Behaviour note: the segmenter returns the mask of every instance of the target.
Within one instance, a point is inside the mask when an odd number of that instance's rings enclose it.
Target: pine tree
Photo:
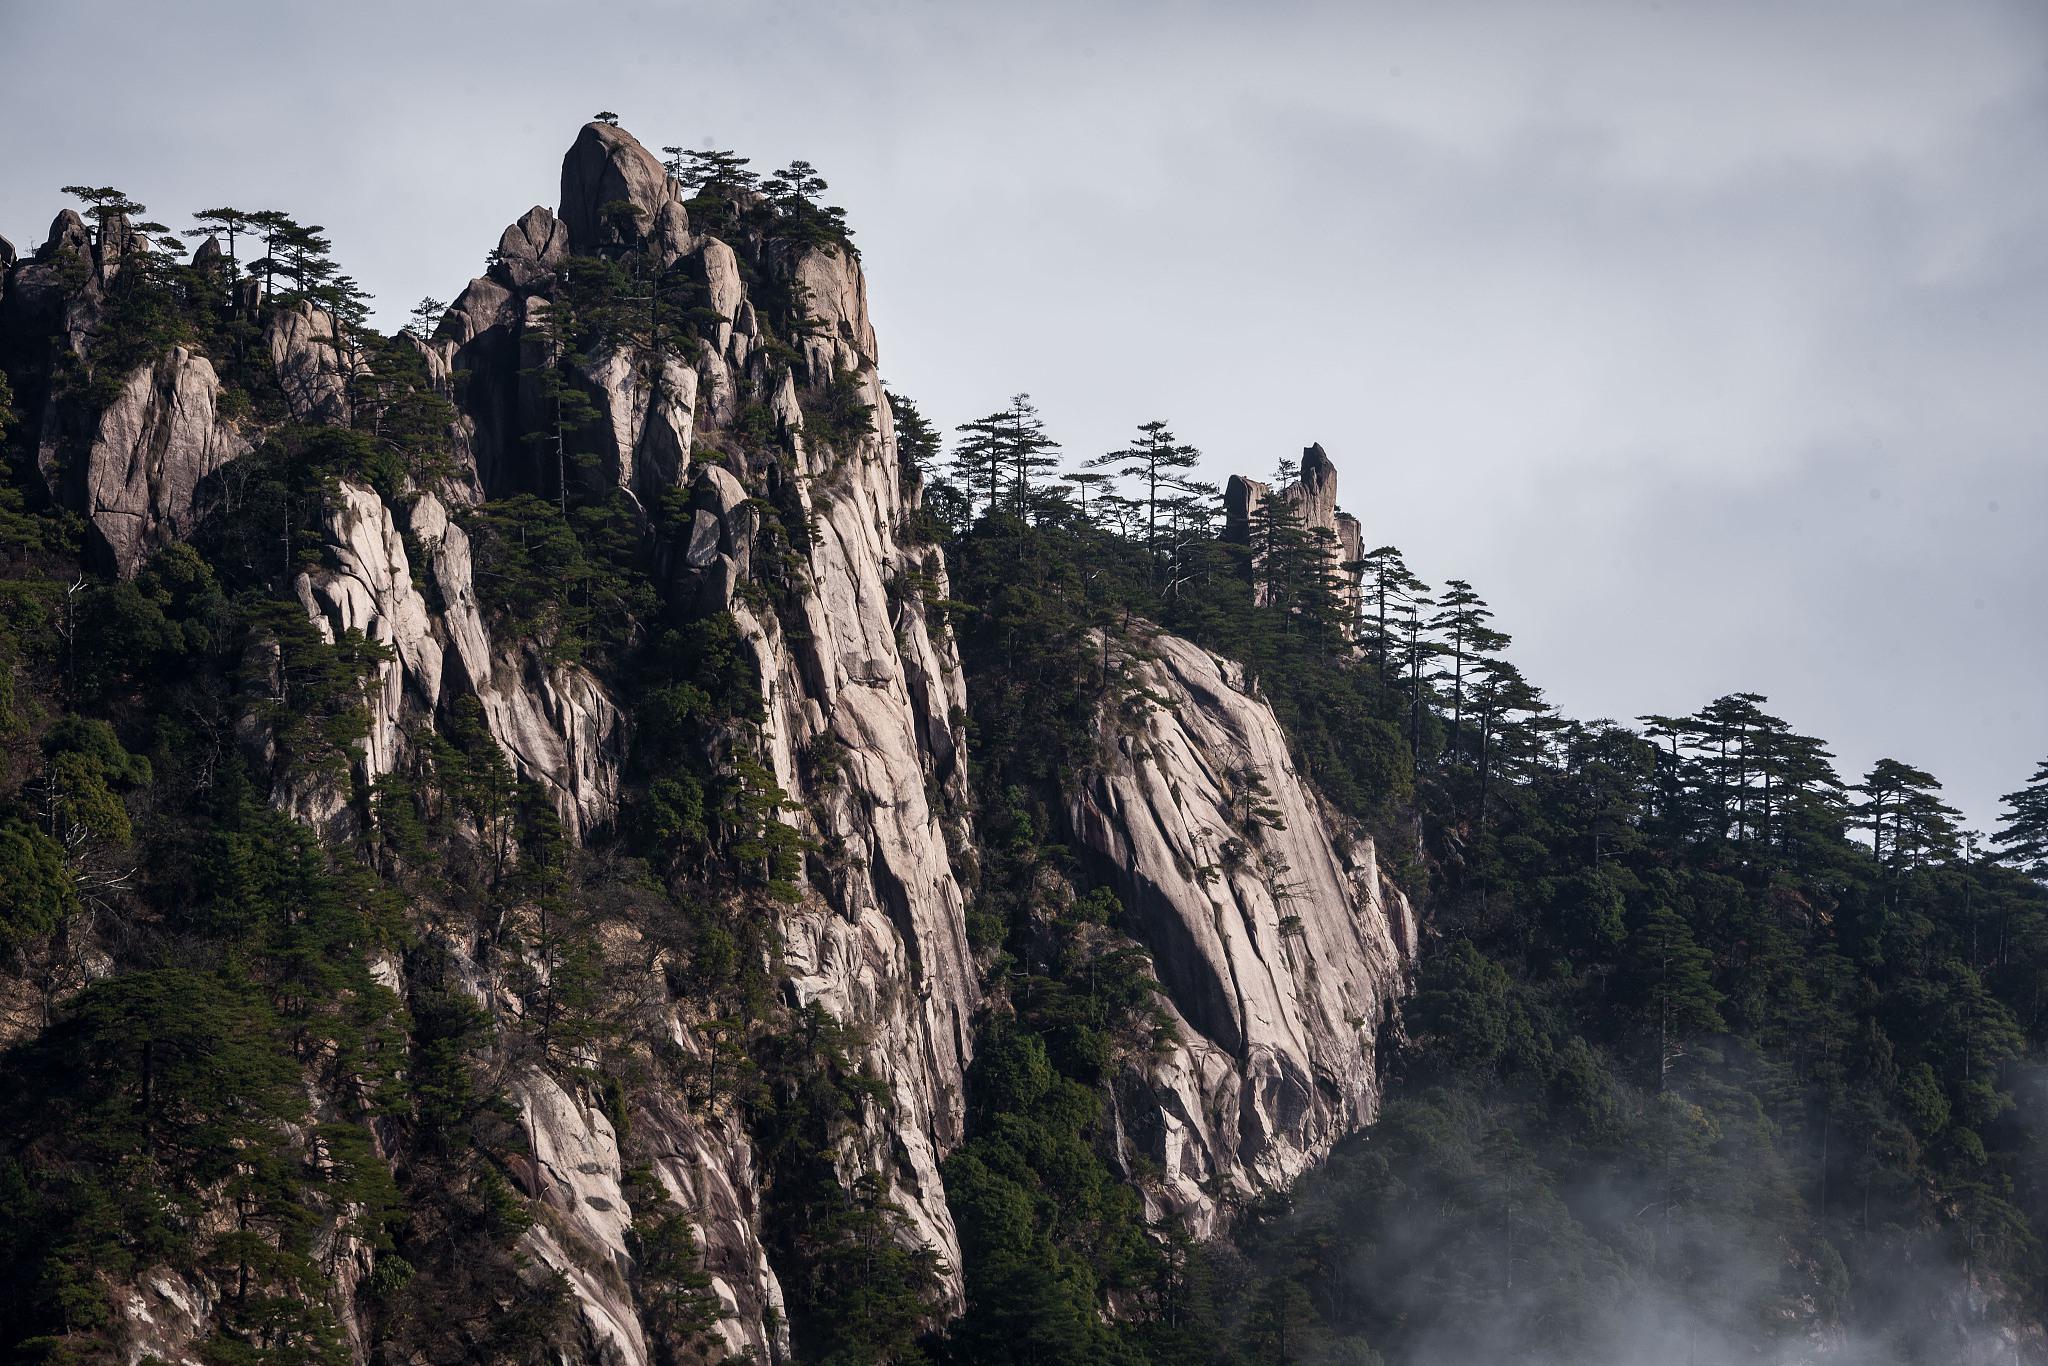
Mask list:
[[[2048,761],[2042,761],[2025,787],[2001,797],[2005,812],[1995,843],[2000,846],[1997,857],[2038,880],[2048,881]]]
[[[526,433],[524,440],[552,459],[557,506],[564,518],[568,511],[571,466],[588,463],[588,457],[573,451],[575,435],[597,418],[597,409],[576,375],[588,362],[577,346],[579,322],[566,290],[562,297],[530,311],[525,337],[537,350],[536,362],[520,371],[521,380],[530,385],[544,424]]]
[[[1410,582],[1403,605],[1405,616],[1402,645],[1409,695],[1408,726],[1411,763],[1419,769],[1422,733],[1422,721],[1432,699],[1427,670],[1429,663],[1439,653],[1439,647],[1428,638],[1424,613],[1434,605],[1428,585],[1417,579]]]
[[[1365,582],[1360,597],[1362,623],[1356,635],[1373,661],[1379,686],[1383,692],[1392,677],[1392,665],[1398,642],[1394,627],[1409,594],[1422,589],[1423,585],[1408,569],[1398,549],[1392,546],[1381,546],[1365,554],[1360,561]]]
[[[751,159],[738,156],[730,150],[703,150],[685,149],[678,146],[665,146],[662,150],[669,155],[663,166],[667,173],[687,188],[726,198],[735,190],[750,192],[758,188],[760,177],[747,169]]]
[[[116,187],[71,185],[62,187],[62,192],[78,199],[86,206],[86,215],[93,220],[92,244],[96,270],[104,281],[108,249],[112,245],[111,234],[126,227],[127,222],[145,212],[145,206],[131,199]]]
[[[1460,757],[1465,701],[1465,673],[1472,654],[1479,643],[1479,635],[1492,615],[1491,610],[1474,591],[1470,583],[1461,579],[1446,580],[1444,593],[1437,600],[1439,612],[1429,623],[1429,628],[1443,636],[1452,665],[1450,672],[1440,676],[1451,684],[1452,713],[1448,752],[1453,763]]]
[[[885,397],[890,409],[899,461],[906,471],[915,471],[921,480],[928,482],[935,476],[942,443],[939,432],[912,401],[885,389]]]
[[[1201,457],[1198,448],[1178,442],[1163,419],[1142,423],[1131,445],[1090,459],[1085,466],[1089,470],[1111,469],[1120,477],[1138,482],[1144,490],[1141,502],[1145,518],[1145,547],[1151,563],[1153,588],[1158,592],[1165,575],[1168,548],[1160,533],[1161,514],[1175,490],[1185,487],[1185,472],[1197,466]]]
[[[433,341],[449,305],[433,296],[424,296],[410,310],[407,330],[422,341]]]
[[[999,510],[1007,500],[1007,511],[1022,521],[1036,512],[1043,484],[1057,466],[1058,443],[1045,432],[1042,421],[1028,394],[1016,394],[1007,407],[957,428],[965,438],[956,444],[951,467],[957,481],[981,497],[983,513]]]
[[[728,150],[696,150],[666,145],[664,167],[669,175],[694,194],[687,204],[693,221],[729,227],[738,221],[741,204],[759,194],[760,176],[747,168],[751,160]]]
[[[1892,759],[1880,759],[1855,791],[1864,799],[1856,810],[1871,834],[1873,854],[1881,866],[1896,872],[1921,866],[1930,861],[1954,856],[1959,849],[1957,819],[1959,813],[1939,800],[1940,783],[1930,773]]]
[[[1653,906],[1631,933],[1626,949],[1626,986],[1646,1022],[1655,1029],[1657,1044],[1656,1075],[1659,1092],[1665,1088],[1672,1064],[1685,1056],[1688,1036],[1726,1028],[1718,1009],[1722,999],[1713,982],[1711,954],[1696,942],[1690,925],[1678,912],[1661,903]]]
[[[230,207],[221,207],[196,212],[191,215],[201,226],[185,230],[185,236],[196,239],[224,234],[231,279],[238,277],[240,261],[238,244],[241,237],[257,230],[258,226],[252,213]]]
[[[263,281],[263,293],[266,298],[275,292],[275,278],[282,266],[281,254],[292,233],[299,230],[297,224],[286,214],[277,210],[263,210],[247,214],[247,223],[262,234],[262,255],[249,264],[248,270],[251,275],[261,274]]]
[[[1086,527],[1098,526],[1098,522],[1090,515],[1090,496],[1112,484],[1112,476],[1095,469],[1083,469],[1062,474],[1059,481],[1073,487],[1076,513],[1082,525]]]
[[[1515,716],[1535,717],[1547,709],[1540,692],[1527,682],[1519,670],[1489,649],[1475,663],[1476,691],[1474,703],[1479,729],[1477,762],[1479,779],[1478,824],[1485,826],[1488,798],[1504,758],[1519,757],[1519,751],[1527,747],[1528,733],[1517,728]],[[1485,638],[1474,643],[1506,645],[1508,637],[1481,628]],[[1524,747],[1514,744],[1518,737],[1525,741]]]

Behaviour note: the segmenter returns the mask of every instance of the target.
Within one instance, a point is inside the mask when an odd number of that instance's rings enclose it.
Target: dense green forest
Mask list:
[[[448,475],[451,409],[410,338],[378,336],[317,227],[225,208],[196,216],[223,247],[188,260],[118,191],[78,186],[95,238],[63,266],[100,300],[82,347],[49,365],[19,336],[0,349],[7,482],[0,504],[0,960],[10,1017],[0,1090],[0,1348],[22,1363],[104,1361],[115,1285],[173,1266],[224,1287],[210,1363],[347,1361],[329,1286],[370,1253],[350,1306],[377,1361],[550,1360],[567,1293],[518,1250],[535,1216],[518,1183],[528,1142],[503,1083],[536,1061],[611,1099],[629,1161],[637,1297],[653,1307],[661,1361],[708,1360],[716,1304],[687,1219],[647,1171],[625,1097],[663,1087],[699,1114],[739,1116],[769,1178],[763,1233],[781,1271],[797,1358],[833,1362],[1197,1363],[1770,1360],[1773,1339],[1846,1341],[1856,1361],[1953,1362],[2003,1316],[2047,1313],[2048,764],[2034,772],[1991,837],[1961,831],[1933,776],[1888,759],[1854,782],[1754,693],[1625,724],[1562,717],[1521,673],[1473,584],[1426,585],[1389,546],[1348,564],[1275,498],[1231,540],[1193,449],[1151,421],[1120,451],[1067,460],[1023,395],[947,439],[906,399],[890,399],[918,539],[942,550],[950,581],[903,585],[955,631],[966,670],[977,853],[968,925],[987,991],[960,1145],[943,1170],[964,1253],[965,1314],[942,1323],[933,1255],[874,1184],[842,1191],[832,1153],[878,1085],[844,1023],[778,997],[771,917],[809,855],[758,752],[763,698],[730,616],[663,588],[684,506],[631,507],[589,472],[575,368],[622,337],[658,355],[712,327],[704,288],[631,248],[569,258],[532,372],[532,488],[464,511],[493,624],[594,669],[631,703],[633,737],[618,828],[570,840],[546,794],[515,776],[471,704],[414,735],[405,767],[349,794],[351,835],[324,841],[274,799],[314,780],[346,783],[381,645],[312,627],[293,583],[322,557],[322,515],[345,478],[402,502]],[[1175,1041],[1117,900],[1066,847],[1065,797],[1097,761],[1105,720],[1142,701],[1101,646],[1150,622],[1244,661],[1318,791],[1376,837],[1428,930],[1380,1118],[1289,1193],[1237,1209],[1232,1237],[1207,1245],[1151,1223],[1104,1127],[1114,1073]],[[47,464],[70,449],[26,422],[53,395],[95,412],[128,371],[176,345],[210,356],[259,442],[234,464],[234,500],[126,581],[103,572]],[[849,239],[807,165],[757,181],[731,153],[671,151],[693,213],[731,236],[764,300],[766,344],[793,356],[807,317],[777,253]],[[329,310],[362,366],[347,425],[295,421],[261,340],[265,317],[306,302]],[[647,1004],[619,987],[617,923],[713,1043],[704,1063],[649,1042]],[[752,596],[772,613],[802,593],[803,509],[765,492]],[[816,440],[850,447],[879,417],[836,375],[806,389]],[[509,974],[520,1009],[493,1016],[455,978],[457,939]],[[720,438],[735,456],[785,440],[751,407]],[[394,961],[423,990],[402,1001],[380,968]]]

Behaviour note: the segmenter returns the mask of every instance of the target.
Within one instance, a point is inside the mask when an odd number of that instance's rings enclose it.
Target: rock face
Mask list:
[[[120,376],[103,398],[90,402],[71,395],[59,378],[65,365],[90,373],[89,342],[104,312],[106,284],[119,276],[125,255],[140,241],[119,216],[111,216],[98,240],[76,212],[59,212],[42,247],[28,260],[0,262],[0,351],[18,378],[15,400],[36,438],[38,464],[54,498],[85,516],[90,548],[103,567],[130,578],[153,549],[188,532],[201,510],[206,481],[224,464],[247,452],[249,443],[221,406],[222,385],[210,360],[181,346]]]
[[[519,435],[533,424],[530,369],[540,357],[554,268],[574,249],[645,249],[700,288],[713,318],[693,354],[651,353],[628,343],[590,358],[580,375],[596,413],[597,462],[584,477],[618,488],[645,510],[678,491],[687,516],[662,556],[670,592],[704,612],[729,611],[752,656],[767,706],[761,755],[789,800],[782,816],[812,842],[801,900],[780,915],[785,997],[800,1007],[817,1002],[866,1041],[866,1064],[888,1093],[837,1158],[847,1181],[871,1173],[946,1262],[957,1305],[959,1249],[938,1173],[940,1160],[961,1137],[977,982],[948,841],[965,842],[966,770],[958,732],[965,696],[952,638],[894,585],[921,574],[944,596],[944,562],[897,539],[909,511],[858,262],[838,247],[753,248],[755,271],[808,291],[811,326],[793,368],[773,364],[759,346],[760,317],[731,244],[689,231],[677,191],[651,155],[620,128],[589,124],[564,160],[560,216],[535,208],[505,231],[490,275],[469,283],[438,330],[429,369],[469,372],[460,400],[477,486],[491,497],[549,488],[552,472]],[[476,604],[467,536],[437,498],[420,496],[404,516],[440,600],[426,634],[443,648],[440,693],[474,692],[493,733],[523,773],[550,787],[571,826],[590,830],[616,811],[619,715],[596,680],[578,671],[547,673],[533,651],[493,641]],[[733,1351],[779,1352],[780,1286],[760,1240],[757,1171],[738,1123],[652,1101],[633,1123],[668,1155],[653,1164],[665,1188],[692,1214],[715,1289],[730,1311],[720,1327]],[[591,1347],[632,1363],[648,1359],[630,1304],[614,1279],[570,1272],[572,1237],[614,1259],[627,1256],[619,1220],[582,1213],[592,1200],[615,1208],[620,1159],[601,1114],[539,1076],[521,1092],[550,1176],[536,1192],[564,1210],[534,1251],[571,1276]],[[875,414],[869,432],[807,433],[804,394],[846,370]],[[775,611],[758,590],[764,510],[773,504],[808,531],[777,563],[791,591]],[[720,457],[726,431],[748,403],[772,415],[776,454]],[[408,619],[399,541],[334,527],[336,541],[384,542],[393,623]],[[394,701],[433,705],[431,674],[408,667]],[[674,1019],[671,1040],[687,1055],[701,1049],[686,1021]]]
[[[1225,540],[1250,545],[1254,536],[1253,522],[1259,508],[1270,497],[1288,508],[1310,536],[1327,535],[1329,558],[1339,583],[1347,622],[1355,619],[1359,601],[1360,571],[1352,567],[1363,555],[1363,530],[1358,519],[1337,507],[1337,474],[1333,463],[1319,443],[1304,448],[1297,479],[1275,492],[1269,484],[1242,476],[1231,476],[1225,488]],[[1256,602],[1264,603],[1264,586],[1255,577],[1252,591]]]
[[[560,217],[567,229],[569,244],[577,251],[591,252],[654,235],[678,256],[688,247],[688,226],[678,185],[668,177],[661,163],[625,129],[595,120],[585,125],[565,158],[561,174]]]
[[[965,1074],[978,989],[965,935],[964,899],[950,860],[944,820],[965,808],[965,766],[954,728],[965,694],[950,637],[927,626],[916,603],[893,596],[887,582],[920,570],[944,576],[936,551],[923,558],[894,541],[903,513],[894,437],[871,365],[860,372],[880,422],[834,465],[797,435],[795,493],[815,534],[808,558],[814,591],[801,600],[801,633],[736,601],[731,610],[755,652],[769,702],[768,747],[778,785],[801,798],[805,830],[840,855],[812,860],[815,893],[782,926],[792,991],[869,1032],[869,1063],[890,1086],[897,1112],[870,1127],[860,1165],[890,1177],[920,1236],[940,1250],[957,1277],[959,1253],[936,1164],[962,1136]],[[843,775],[823,782],[805,759],[823,748],[840,753]],[[719,584],[738,575],[722,561],[710,573]],[[955,818],[957,838],[967,838],[963,816]]]
[[[308,304],[274,311],[266,322],[266,339],[277,377],[293,416],[299,421],[346,425],[350,419],[349,383],[367,367],[343,347],[331,315]]]
[[[407,721],[430,718],[465,695],[476,698],[491,735],[517,772],[550,794],[572,838],[605,826],[616,816],[623,733],[620,712],[603,686],[584,668],[549,662],[532,641],[494,641],[478,605],[467,536],[433,493],[418,494],[406,511],[393,511],[374,490],[343,480],[326,512],[326,567],[301,575],[297,592],[310,617],[330,641],[351,630],[393,652],[378,668],[369,733],[358,746],[357,773],[365,785],[396,768],[404,750]],[[294,813],[323,828],[345,817],[346,797],[330,786],[315,786],[289,796]],[[401,525],[423,553],[418,583]],[[430,607],[420,584],[431,583],[440,606]]]
[[[434,487],[379,491],[348,477],[330,486],[318,561],[295,581],[301,607],[330,641],[352,632],[388,650],[370,682],[369,721],[348,782],[321,777],[279,788],[277,802],[333,834],[355,829],[369,785],[404,765],[415,736],[469,698],[512,767],[551,796],[571,839],[593,839],[617,820],[628,721],[599,677],[495,628],[480,599],[465,503],[561,487],[555,461],[524,438],[541,424],[533,370],[547,361],[556,274],[571,252],[638,253],[701,306],[694,338],[623,339],[568,371],[595,415],[574,432],[581,489],[617,489],[659,534],[664,595],[700,613],[731,612],[767,702],[758,757],[788,798],[782,816],[810,845],[798,902],[777,912],[783,998],[798,1008],[817,1003],[850,1029],[880,1090],[834,1156],[848,1184],[868,1174],[944,1261],[956,1307],[960,1256],[938,1169],[964,1128],[964,1085],[979,994],[951,852],[968,844],[963,685],[951,636],[923,616],[923,595],[946,593],[939,554],[898,540],[912,509],[876,367],[878,353],[858,261],[847,247],[692,234],[677,186],[629,133],[593,123],[564,158],[560,212],[535,207],[503,232],[487,276],[472,281],[419,352],[431,380],[456,403],[455,474]],[[222,384],[206,357],[178,350],[124,378],[117,400],[95,413],[37,391],[52,488],[86,512],[97,545],[124,576],[205,514],[210,480],[257,436],[223,415]],[[534,1068],[512,1084],[534,1154],[526,1194],[548,1208],[527,1249],[573,1286],[587,1359],[642,1363],[652,1356],[633,1296],[620,1138],[584,1083]],[[652,1091],[632,1103],[638,1157],[690,1216],[725,1315],[718,1329],[731,1351],[770,1360],[787,1351],[780,1285],[762,1238],[759,1171],[738,1116]],[[107,279],[119,269],[125,228],[100,245],[76,214],[64,214],[36,259],[6,266],[0,343],[81,356]],[[270,307],[243,289],[293,421],[351,423],[365,364],[324,311]],[[198,1333],[210,1287],[171,1287],[135,1310],[155,1317],[149,1340],[173,1344],[180,1329],[165,1304],[187,1304],[183,1332]],[[830,380],[846,374],[874,417],[865,424],[806,420]],[[479,1000],[496,1014],[517,1009],[476,946],[457,946]],[[680,1008],[665,1023],[666,1045],[685,1058],[706,1050]],[[792,347],[764,348],[771,321]]]
[[[1371,838],[1342,830],[1296,771],[1273,713],[1246,685],[1241,667],[1166,633],[1112,646],[1124,652],[1135,684],[1159,700],[1135,729],[1105,735],[1108,762],[1074,798],[1071,817],[1076,839],[1119,889],[1171,1004],[1183,1041],[1118,1086],[1118,1120],[1125,1152],[1147,1158],[1162,1174],[1147,1198],[1206,1233],[1217,1229],[1221,1197],[1282,1189],[1342,1137],[1372,1121],[1380,1096],[1374,1044],[1403,990],[1417,931],[1407,901],[1380,872]]]
[[[201,484],[225,463],[247,452],[248,443],[220,411],[221,386],[210,361],[179,346],[153,365],[141,367],[128,376],[116,398],[101,412],[83,469],[85,507],[94,542],[120,577],[132,577],[152,549],[188,531],[198,512]]]

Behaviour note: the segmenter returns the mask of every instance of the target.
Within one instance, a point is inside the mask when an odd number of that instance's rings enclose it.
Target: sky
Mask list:
[[[857,230],[889,384],[950,427],[1027,390],[1075,460],[1121,446],[1138,423],[1160,417],[1206,452],[1208,475],[1259,474],[1319,441],[1338,465],[1341,502],[1427,579],[1466,578],[1493,606],[1519,664],[1566,712],[1585,718],[1689,711],[1730,690],[1758,691],[1797,728],[1831,740],[1851,780],[1882,755],[1931,769],[1978,829],[2048,752],[2048,5],[2035,0],[1422,3],[718,3],[267,3],[0,0],[0,231],[25,250],[41,239],[66,183],[118,184],[168,223],[215,203],[278,208],[323,225],[392,328],[421,295],[453,298],[513,217],[557,198],[559,160],[583,119],[609,108],[648,145],[730,146],[769,169],[800,157],[817,165]]]

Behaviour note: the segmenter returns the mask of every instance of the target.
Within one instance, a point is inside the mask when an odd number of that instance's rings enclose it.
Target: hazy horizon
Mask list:
[[[886,378],[947,429],[1028,390],[1077,462],[1160,416],[1209,454],[1208,474],[1257,473],[1321,441],[1370,544],[1398,543],[1425,579],[1469,578],[1517,640],[1510,653],[1567,713],[1587,718],[1690,710],[1729,690],[1760,691],[1795,726],[1831,741],[1851,782],[1881,753],[1931,769],[1979,829],[2048,751],[2042,588],[2048,581],[2048,176],[2048,11],[2028,3],[1728,5],[1704,14],[1589,2],[1497,7],[1045,5],[1025,13],[913,3],[730,8],[628,3],[573,28],[538,4],[297,7],[0,1],[0,117],[11,134],[0,233],[32,251],[72,181],[119,185],[172,225],[216,202],[280,208],[323,225],[391,328],[423,293],[452,299],[519,212],[555,201],[558,162],[580,123],[603,107],[649,145],[732,146],[767,170],[799,156],[820,167],[864,254]]]

